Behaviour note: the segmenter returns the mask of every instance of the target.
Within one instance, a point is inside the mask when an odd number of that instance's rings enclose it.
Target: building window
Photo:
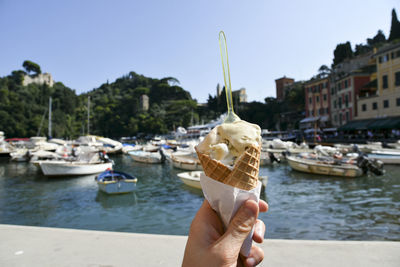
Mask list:
[[[337,115],[334,115],[334,121],[337,122]]]
[[[337,106],[336,100],[334,100],[333,105],[336,110]]]
[[[366,111],[367,109],[367,105],[366,104],[362,104],[362,111]]]
[[[316,102],[319,102],[319,96],[316,96]]]
[[[400,86],[400,71],[399,71],[395,73],[395,86]]]
[[[326,112],[325,110],[326,114],[329,114],[329,108],[326,108]]]
[[[345,106],[348,107],[349,103],[348,95],[346,93],[345,98]]]
[[[323,96],[323,100],[326,101],[327,99],[327,95],[325,93]]]
[[[309,104],[312,104],[312,97],[310,97],[309,100]]]
[[[389,59],[389,54],[385,54],[387,55],[382,56],[382,63],[387,62]]]
[[[382,85],[383,89],[387,89],[388,87],[388,77],[387,75],[383,75],[382,78]]]
[[[348,86],[348,81],[346,79],[344,82],[344,88],[347,88]]]
[[[396,105],[399,106],[400,106],[400,98],[397,98],[396,101]]]
[[[339,97],[339,103],[338,104],[339,108],[342,108],[342,97]]]
[[[349,113],[350,112],[346,111],[346,122],[350,121],[349,120]]]
[[[375,110],[378,108],[377,102],[373,102],[372,105],[372,109]]]
[[[383,106],[384,108],[388,108],[389,106],[389,100],[384,100],[383,102]]]
[[[341,89],[341,83],[338,83],[338,91],[342,90]]]

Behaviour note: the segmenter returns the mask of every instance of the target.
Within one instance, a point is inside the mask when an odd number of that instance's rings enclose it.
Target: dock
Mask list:
[[[0,224],[0,266],[81,266],[100,267],[123,266],[181,266],[187,236],[160,235],[71,229],[10,225]],[[346,267],[393,266],[400,267],[400,242],[386,241],[330,241],[265,239],[261,247],[265,253],[265,260],[258,266],[335,266]]]

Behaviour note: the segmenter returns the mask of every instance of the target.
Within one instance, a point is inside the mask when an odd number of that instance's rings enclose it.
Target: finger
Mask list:
[[[237,255],[245,239],[251,231],[252,228],[256,222],[258,214],[258,204],[253,200],[247,200],[239,209],[233,218],[228,226],[227,230],[220,240],[220,245],[224,248],[230,250]]]
[[[262,212],[267,212],[269,207],[267,203],[268,202],[263,201],[265,200],[260,199],[259,202],[259,211]]]
[[[253,240],[258,243],[262,243],[264,239],[265,231],[265,226],[264,222],[258,219],[257,220],[254,229]]]
[[[264,258],[264,251],[260,248],[254,245],[253,245],[250,252],[249,256],[244,260],[244,265],[248,267],[252,267],[258,265]]]

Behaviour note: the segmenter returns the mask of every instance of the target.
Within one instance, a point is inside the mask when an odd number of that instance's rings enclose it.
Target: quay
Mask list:
[[[24,226],[8,225],[0,224],[0,266],[86,266],[95,267],[128,266],[181,266],[187,236],[158,235],[71,229]],[[364,267],[373,266],[400,266],[400,242],[384,241],[324,241],[265,239],[261,246],[266,256],[261,266],[339,266],[344,267],[348,266],[355,267],[360,266]]]

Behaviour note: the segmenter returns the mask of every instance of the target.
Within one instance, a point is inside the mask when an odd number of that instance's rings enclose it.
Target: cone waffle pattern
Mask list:
[[[261,149],[255,146],[250,146],[239,158],[235,164],[232,170],[228,167],[220,162],[211,158],[207,155],[203,154],[196,150],[204,171],[207,176],[222,183],[246,190],[251,190],[257,186],[259,170],[260,158]]]

